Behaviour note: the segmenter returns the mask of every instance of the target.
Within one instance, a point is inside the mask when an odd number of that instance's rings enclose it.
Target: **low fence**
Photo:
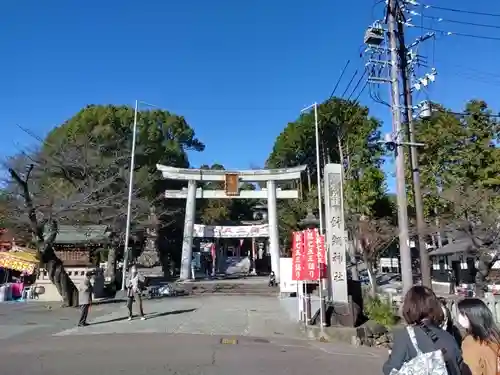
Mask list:
[[[496,323],[500,325],[500,297],[498,298],[494,295],[488,292],[485,297],[481,299],[488,307],[492,313]],[[446,301],[448,309],[450,310],[451,316],[456,325],[458,321],[458,302],[464,297],[452,296],[444,297]],[[402,296],[397,294],[384,293],[379,296],[389,301],[394,307],[395,313],[399,315],[400,309],[402,302]]]

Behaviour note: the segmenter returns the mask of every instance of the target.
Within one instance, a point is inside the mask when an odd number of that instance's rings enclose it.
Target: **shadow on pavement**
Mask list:
[[[196,308],[191,308],[193,309],[177,310],[169,311],[158,313],[157,312],[151,313],[145,315],[148,320],[160,317],[171,315],[176,315],[180,314],[193,312],[197,310]],[[90,323],[91,326],[122,321],[129,319],[128,318],[127,314],[122,317],[116,318],[108,320]],[[134,318],[138,318],[138,316],[134,316]]]
[[[109,299],[105,299],[97,301],[93,301],[92,304],[93,305],[103,305],[121,303],[126,303],[127,300],[122,298],[111,298]]]
[[[177,310],[169,311],[158,313],[154,313],[146,314],[147,319],[152,319],[164,316],[172,315],[176,315],[181,314],[193,312],[197,310],[196,308],[190,308],[192,309]]]
[[[127,320],[128,316],[125,315],[125,316],[108,320],[104,321],[102,321],[94,322],[90,323],[90,325],[94,326],[95,325],[105,324],[110,323],[122,321]]]

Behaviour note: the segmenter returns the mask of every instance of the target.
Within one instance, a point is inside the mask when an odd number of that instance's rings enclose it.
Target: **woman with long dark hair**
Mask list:
[[[462,350],[464,360],[471,370],[472,375],[496,375],[500,369],[499,357],[500,353],[500,331],[495,323],[493,314],[482,300],[474,298],[469,298],[463,300],[458,303],[458,323],[465,329],[467,334],[462,343]]]

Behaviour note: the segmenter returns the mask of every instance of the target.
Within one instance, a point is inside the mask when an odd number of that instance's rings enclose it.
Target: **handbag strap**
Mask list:
[[[422,354],[422,352],[419,347],[416,338],[414,328],[411,326],[407,326],[406,329],[407,331],[411,342],[418,355]]]
[[[424,332],[432,341],[435,344],[438,340],[438,338],[436,334],[424,323],[420,323],[420,327]]]

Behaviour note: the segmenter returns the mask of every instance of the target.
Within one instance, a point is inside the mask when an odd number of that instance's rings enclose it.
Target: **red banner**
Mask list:
[[[319,277],[319,272],[317,252],[317,248],[316,237],[317,231],[310,229],[305,231],[304,240],[305,244],[306,260],[307,273],[306,274],[307,280],[317,280]]]
[[[305,261],[304,252],[304,237],[303,232],[293,232],[292,251],[292,280],[296,281],[305,280],[306,276],[305,271],[306,271],[305,264],[304,259]]]
[[[325,242],[324,236],[319,234],[318,229],[309,229],[307,230],[293,233],[293,243],[292,256],[293,262],[292,279],[296,281],[318,280],[320,278],[327,278]]]
[[[320,275],[321,279],[327,278],[326,252],[325,240],[325,236],[318,233],[317,236],[317,250],[318,264],[320,271]]]

